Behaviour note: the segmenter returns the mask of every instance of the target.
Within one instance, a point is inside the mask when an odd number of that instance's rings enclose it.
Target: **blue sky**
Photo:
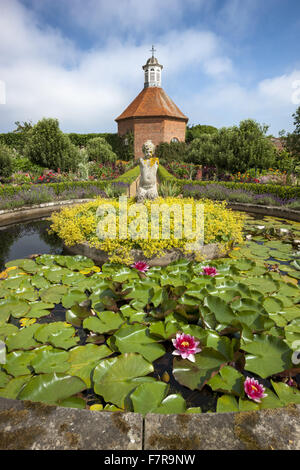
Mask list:
[[[59,119],[61,129],[66,132],[116,132],[117,128],[114,120],[143,88],[142,66],[150,55],[150,49],[153,43],[157,51],[156,56],[163,65],[162,87],[189,118],[189,124],[209,124],[217,127],[237,125],[243,119],[251,118],[270,126],[269,132],[275,135],[282,129],[293,130],[292,114],[300,104],[300,0],[61,0],[0,0],[0,82],[5,83],[5,104],[0,104],[0,132],[13,131],[15,121],[37,121],[43,117],[55,117]]]

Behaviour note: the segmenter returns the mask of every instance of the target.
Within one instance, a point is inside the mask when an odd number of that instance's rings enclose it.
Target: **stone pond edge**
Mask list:
[[[103,412],[60,407],[41,403],[0,398],[0,450],[7,450],[170,450],[300,450],[300,405],[291,405],[281,408],[243,412],[164,415],[160,414],[148,414],[144,417],[138,413]]]

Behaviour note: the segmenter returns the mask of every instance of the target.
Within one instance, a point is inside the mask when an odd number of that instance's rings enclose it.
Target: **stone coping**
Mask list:
[[[173,262],[182,258],[193,260],[195,255],[191,254],[185,254],[177,249],[165,251],[163,256],[148,258],[144,255],[142,250],[133,249],[131,252],[134,262],[141,261],[147,262],[150,267],[155,266],[159,266],[164,267]],[[62,245],[65,253],[69,253],[73,255],[82,255],[92,259],[95,263],[100,265],[109,262],[109,255],[104,251],[91,246],[86,242],[69,247],[71,246]],[[199,250],[202,257],[208,260],[220,258],[226,256],[227,253],[221,252],[218,243],[205,245]]]
[[[247,203],[235,203],[227,203],[229,208],[233,209],[233,210],[250,212],[268,216],[277,217],[299,222],[300,222],[300,211],[296,211],[291,209],[288,209],[283,207],[269,206],[259,205]]]
[[[11,210],[0,210],[0,227],[3,226],[10,225],[24,221],[33,220],[48,216],[48,215],[64,206],[71,205],[82,204],[82,203],[94,201],[96,199],[71,199],[73,200],[59,201],[49,202],[36,205],[22,207]]]
[[[144,417],[138,413],[102,412],[53,406],[41,403],[0,398],[0,450],[168,450],[300,450],[300,405],[291,405],[281,408],[247,412],[225,413],[182,414],[175,415],[148,414]]]

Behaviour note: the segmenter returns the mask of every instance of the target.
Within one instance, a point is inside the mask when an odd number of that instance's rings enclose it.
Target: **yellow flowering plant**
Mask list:
[[[52,222],[51,231],[57,234],[64,242],[67,247],[86,242],[91,246],[104,251],[108,253],[111,262],[120,262],[128,265],[133,262],[131,250],[136,249],[142,250],[145,257],[162,256],[166,251],[177,249],[185,253],[190,253],[189,244],[196,240],[196,206],[200,203],[192,198],[169,198],[159,198],[154,201],[148,200],[141,204],[134,206],[135,202],[133,198],[126,199],[127,209],[127,229],[124,233],[124,220],[120,212],[119,199],[101,199],[71,207],[64,208],[59,212],[53,213],[51,217]],[[236,213],[226,207],[226,202],[217,203],[210,200],[201,200],[204,217],[204,244],[218,243],[221,250],[225,252],[235,244],[243,242],[242,232],[244,223],[244,216]],[[101,238],[97,234],[97,227],[99,222],[103,221],[103,217],[96,215],[99,208],[104,208],[109,204],[115,214],[115,225],[106,224],[106,236]],[[178,218],[172,208],[174,204],[183,215],[187,205],[191,208],[192,220],[188,230],[184,224],[184,216]],[[162,227],[163,217],[169,208],[169,236],[166,237]],[[158,218],[154,219],[151,215],[159,206]],[[133,228],[136,229],[134,237],[130,236]],[[146,214],[147,218],[142,218],[141,214]],[[179,231],[182,235],[178,236]]]

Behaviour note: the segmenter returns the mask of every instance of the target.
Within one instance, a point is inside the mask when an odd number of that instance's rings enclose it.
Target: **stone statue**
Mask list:
[[[145,158],[139,158],[140,166],[140,178],[139,185],[137,191],[137,202],[141,202],[145,199],[150,199],[152,200],[158,197],[157,186],[157,182],[156,178],[158,165],[158,159],[153,157],[155,147],[151,140],[149,140],[144,143],[143,148],[142,148]]]

